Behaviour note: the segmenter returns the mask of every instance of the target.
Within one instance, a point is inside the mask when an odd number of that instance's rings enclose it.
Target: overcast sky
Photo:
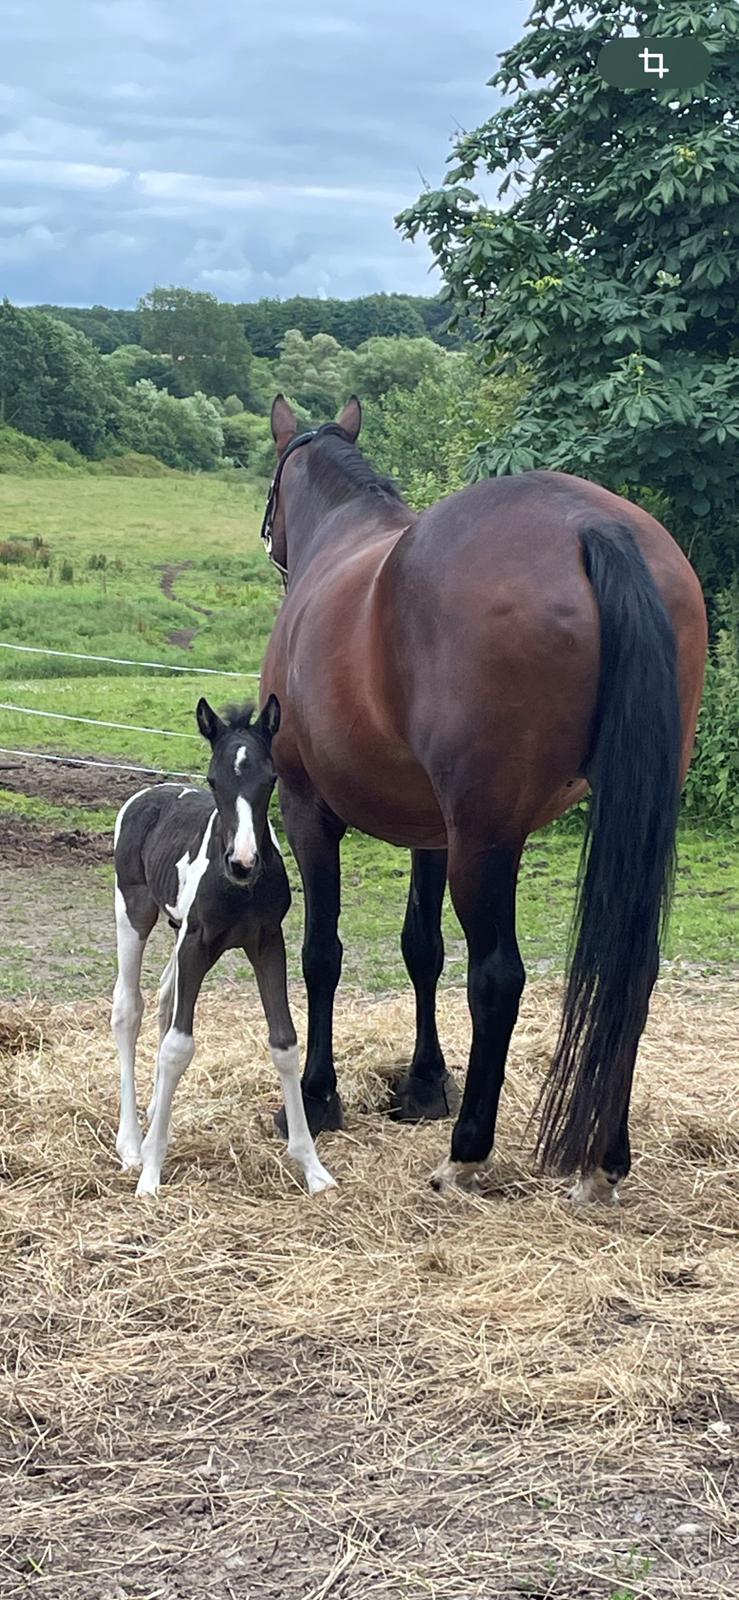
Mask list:
[[[185,284],[233,300],[292,294],[349,296],[376,291],[430,292],[426,247],[402,242],[393,229],[393,214],[416,197],[424,179],[438,184],[454,129],[475,126],[493,111],[497,98],[484,82],[495,70],[497,53],[518,38],[529,4],[518,0],[295,0],[0,0],[0,293],[18,302],[129,305],[156,282]]]

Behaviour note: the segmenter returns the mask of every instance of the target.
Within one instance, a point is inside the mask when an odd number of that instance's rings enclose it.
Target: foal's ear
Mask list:
[[[269,746],[279,730],[281,718],[281,709],[279,701],[274,694],[271,693],[254,726],[255,730]]]
[[[294,412],[284,396],[280,393],[274,399],[271,410],[271,425],[272,435],[276,445],[278,456],[282,455],[287,446],[296,435],[298,427],[297,419]]]
[[[225,725],[204,697],[197,703],[196,716],[199,730],[202,735],[210,744],[214,745],[219,736],[225,731]]]
[[[337,420],[338,424],[348,435],[353,444],[359,435],[362,423],[362,410],[360,402],[356,395],[352,395]]]

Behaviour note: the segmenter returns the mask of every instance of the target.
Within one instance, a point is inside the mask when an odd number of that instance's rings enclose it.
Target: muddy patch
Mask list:
[[[108,863],[112,858],[112,841],[107,832],[100,834],[74,829],[59,829],[32,820],[0,817],[0,859],[4,867],[73,866]]]
[[[91,766],[75,766],[72,761],[49,761],[30,757],[11,761],[7,759],[0,762],[0,788],[15,793],[45,799],[51,802],[66,805],[76,804],[96,809],[104,807],[117,807],[149,781],[156,782],[156,775]],[[125,757],[120,757],[121,762],[125,765]]]

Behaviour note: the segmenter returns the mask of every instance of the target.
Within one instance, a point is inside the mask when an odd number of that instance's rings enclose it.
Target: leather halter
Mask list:
[[[260,532],[260,537],[265,546],[267,557],[280,573],[285,588],[287,587],[288,573],[287,568],[277,561],[273,552],[273,528],[281,479],[285,464],[289,456],[303,446],[315,439],[317,435],[333,432],[342,437],[346,437],[344,431],[336,424],[329,423],[322,426],[307,430],[293,437],[282,453],[269,489],[268,498]]]

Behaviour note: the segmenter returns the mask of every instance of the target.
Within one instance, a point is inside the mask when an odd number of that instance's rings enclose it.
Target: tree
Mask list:
[[[255,355],[272,359],[278,356],[281,341],[289,329],[297,329],[308,339],[322,332],[331,335],[346,349],[355,349],[370,337],[381,336],[422,337],[427,330],[427,316],[437,326],[429,309],[438,303],[433,299],[396,294],[377,294],[348,300],[295,297],[284,301],[264,299],[254,303],[241,305],[237,308],[248,342]],[[441,321],[449,312],[441,305]]]
[[[118,383],[124,387],[132,386],[142,378],[148,378],[159,388],[168,388],[174,379],[174,368],[168,357],[156,354],[137,344],[119,346],[104,359],[106,367]]]
[[[739,508],[739,114],[739,13],[721,0],[587,0],[575,11],[566,0],[537,0],[522,40],[504,55],[493,84],[515,97],[482,127],[458,139],[445,187],[422,196],[397,222],[409,238],[427,232],[453,308],[472,318],[487,358],[512,372],[527,369],[532,377],[505,438],[479,445],[471,468],[473,477],[547,466],[589,476],[639,498],[645,489],[667,498],[670,522],[710,590],[725,586],[737,557],[736,519]],[[648,89],[622,91],[607,87],[595,68],[604,41],[633,31],[649,37],[698,33],[713,61],[707,83],[693,90],[673,91],[661,81]],[[469,185],[480,166],[497,178],[499,200],[513,183],[519,191],[508,210],[484,206]]]
[[[444,351],[428,338],[378,337],[368,340],[346,358],[345,385],[364,400],[376,400],[393,388],[412,390],[425,377],[440,378],[445,359]]]
[[[56,320],[65,322],[76,331],[83,333],[103,354],[108,354],[120,346],[136,343],[139,336],[138,313],[129,309],[111,309],[98,305],[88,308],[43,305],[36,308],[53,316]]]
[[[251,353],[234,306],[219,302],[215,296],[174,287],[157,287],[139,301],[141,342],[147,350],[169,356],[175,373],[173,388],[182,395],[190,395],[198,391],[210,393],[222,399],[235,392],[243,401],[249,398]]]
[[[158,388],[149,379],[142,379],[125,394],[122,440],[129,449],[144,454],[154,455],[173,468],[211,470],[220,463],[223,452],[223,432],[222,421],[214,405],[201,392],[181,400]]]
[[[522,386],[522,379],[481,372],[480,363],[469,351],[444,355],[438,372],[424,374],[414,388],[394,387],[366,411],[362,436],[363,448],[376,466],[396,480],[412,507],[420,509],[464,486],[466,469],[471,452],[481,440],[494,440],[507,430]]]
[[[17,308],[5,299],[0,306],[0,419],[25,433],[44,438],[65,440],[85,455],[92,455],[115,424],[118,412],[115,387],[98,351],[84,336],[53,317],[37,311]]]
[[[314,420],[323,420],[332,415],[345,397],[345,354],[335,339],[327,334],[319,333],[308,339],[297,329],[289,329],[281,340],[279,357],[274,367],[274,380],[277,388],[295,398]]]

